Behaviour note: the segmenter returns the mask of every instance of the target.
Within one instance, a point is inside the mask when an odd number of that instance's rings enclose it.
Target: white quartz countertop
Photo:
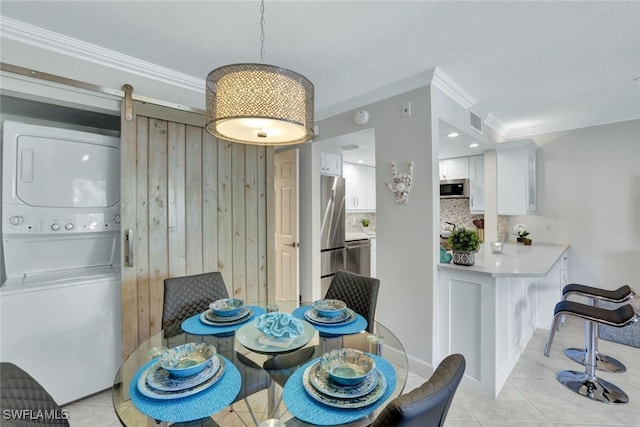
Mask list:
[[[349,241],[367,239],[375,239],[376,237],[376,233],[374,232],[350,232],[345,234],[345,241]]]
[[[544,277],[568,248],[568,245],[560,244],[538,243],[534,242],[531,246],[514,243],[504,243],[503,253],[499,254],[492,253],[489,242],[484,242],[475,257],[475,264],[471,266],[464,266],[451,263],[439,263],[438,270],[447,270],[466,271],[472,273],[488,274],[494,277],[509,276]]]

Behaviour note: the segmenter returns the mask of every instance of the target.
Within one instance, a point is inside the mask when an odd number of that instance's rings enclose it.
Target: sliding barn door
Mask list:
[[[134,102],[134,115],[129,121],[123,111],[121,135],[122,174],[121,178],[122,280],[122,319],[123,353],[126,358],[142,341],[161,330],[164,279],[213,271],[221,271],[230,294],[249,302],[266,302],[274,282],[273,149],[227,142],[210,136],[204,129],[204,116],[156,106]]]

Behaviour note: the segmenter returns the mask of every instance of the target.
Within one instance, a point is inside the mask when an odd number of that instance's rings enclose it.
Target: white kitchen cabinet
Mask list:
[[[440,180],[463,179],[469,178],[469,168],[468,157],[462,157],[458,158],[445,159],[440,160],[439,164],[440,176]]]
[[[485,209],[485,203],[484,172],[484,155],[480,155],[478,156],[472,156],[468,158],[469,172],[469,182],[470,186],[469,193],[469,202],[470,212],[474,214],[483,213]]]
[[[345,179],[345,208],[347,212],[360,211],[375,211],[376,207],[375,176],[375,167],[359,165],[350,163],[343,163],[343,175]]]
[[[338,154],[327,152],[320,152],[321,166],[321,175],[327,175],[342,176],[342,156]]]
[[[555,305],[562,299],[562,290],[568,283],[568,252],[564,251],[562,255],[545,276],[537,279],[536,287],[537,303],[537,318],[536,328],[549,329],[554,316],[554,311]]]
[[[533,140],[524,140],[500,143],[496,145],[497,161],[497,214],[502,215],[524,215],[536,211],[536,154],[537,146]]]
[[[371,243],[370,254],[370,276],[372,277],[376,277],[377,273],[376,262],[377,240],[375,237],[371,237],[373,238],[370,238]]]

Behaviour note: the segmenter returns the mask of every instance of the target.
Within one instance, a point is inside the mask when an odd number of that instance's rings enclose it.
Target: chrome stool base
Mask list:
[[[574,392],[592,400],[612,404],[624,404],[630,402],[626,393],[615,385],[596,377],[591,378],[583,372],[565,370],[558,372],[557,377],[558,381]]]
[[[612,357],[602,354],[596,351],[596,369],[601,371],[613,373],[621,373],[626,371],[625,365],[616,359]],[[586,349],[569,348],[564,350],[564,354],[570,359],[580,364],[585,365]]]

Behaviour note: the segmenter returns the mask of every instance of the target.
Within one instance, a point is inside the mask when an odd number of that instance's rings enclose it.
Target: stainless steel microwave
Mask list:
[[[469,198],[469,179],[455,179],[453,180],[440,180],[440,198]]]

